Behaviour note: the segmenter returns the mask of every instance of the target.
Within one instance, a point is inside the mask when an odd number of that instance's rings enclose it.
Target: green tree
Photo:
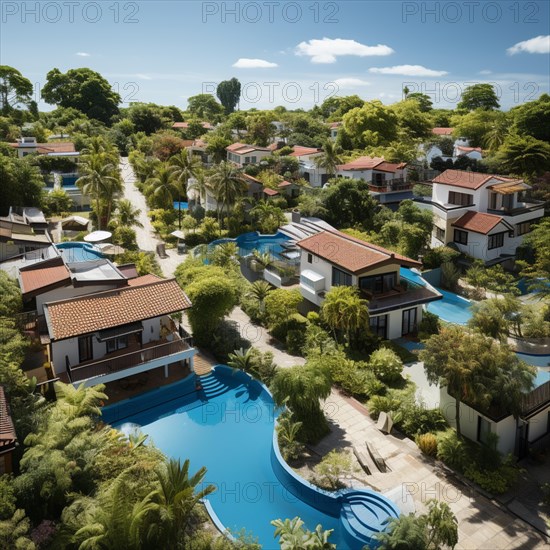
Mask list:
[[[64,107],[74,107],[89,117],[108,123],[114,115],[119,114],[118,106],[121,101],[120,95],[114,91],[108,81],[103,78],[100,74],[88,68],[69,69],[65,74],[55,68],[47,73],[47,80],[42,90],[42,98],[48,103]]]
[[[321,317],[333,331],[336,340],[338,332],[345,336],[345,341],[351,346],[359,333],[369,331],[368,301],[360,297],[358,289],[350,286],[334,286],[327,293],[321,307]]]
[[[417,102],[421,111],[424,112],[430,112],[432,109],[432,102],[429,96],[423,93],[418,92],[408,93],[405,99]]]
[[[315,157],[314,161],[317,167],[324,169],[329,177],[334,177],[336,173],[338,165],[342,163],[342,150],[340,146],[332,141],[328,140],[323,146],[323,153],[320,155]]]
[[[247,140],[258,146],[267,146],[275,134],[276,129],[272,122],[275,121],[275,117],[273,113],[268,111],[263,112],[259,112],[251,114],[247,117]]]
[[[303,527],[304,523],[298,516],[292,519],[285,519],[284,521],[280,519],[274,520],[270,523],[276,528],[274,538],[279,537],[279,542],[281,550],[301,550],[305,549],[318,550],[328,550],[335,549],[337,545],[327,542],[333,530],[323,530],[321,525],[318,525],[313,533]]]
[[[294,414],[296,421],[301,422],[300,437],[301,441],[312,443],[317,441],[327,433],[328,429],[327,422],[320,405],[320,399],[326,399],[331,393],[331,378],[327,368],[317,365],[307,364],[303,366],[296,366],[291,368],[279,369],[274,377],[270,388],[277,406],[287,405]]]
[[[223,107],[218,103],[212,95],[208,94],[199,94],[188,98],[188,112],[202,121],[212,121],[223,113]]]
[[[397,138],[398,120],[396,115],[391,108],[384,106],[381,101],[377,100],[366,102],[362,107],[353,109],[347,112],[343,118],[343,127],[345,131],[350,137],[355,147],[360,148],[371,146],[383,145]]]
[[[261,200],[255,204],[255,206],[249,211],[261,233],[267,234],[271,234],[276,232],[278,228],[286,222],[286,218],[282,209],[267,200]]]
[[[397,117],[397,122],[400,129],[404,136],[409,139],[416,139],[427,138],[431,136],[432,122],[430,116],[421,109],[419,102],[411,100],[409,96],[405,101],[395,103],[390,107],[395,113]]]
[[[252,297],[258,302],[258,306],[260,313],[264,314],[265,310],[265,299],[273,289],[270,284],[263,280],[258,280],[251,284],[248,294]]]
[[[525,103],[517,107],[513,108],[510,112],[514,122],[514,130],[520,135],[525,136],[527,135],[541,141],[550,142],[550,95],[544,93],[537,100]]]
[[[217,165],[208,178],[208,185],[212,192],[217,203],[217,210],[218,220],[221,221],[221,215],[224,211],[229,213],[239,197],[243,196],[247,188],[238,168],[230,162],[224,161]]]
[[[510,135],[504,142],[498,151],[496,159],[507,173],[529,176],[535,174],[539,175],[546,171],[550,170],[550,144],[536,139],[530,136]]]
[[[197,156],[193,155],[191,151],[185,150],[181,150],[179,154],[173,156],[170,160],[170,164],[173,168],[174,177],[177,184],[177,189],[180,194],[178,200],[178,217],[179,229],[181,229],[181,204],[182,196],[186,196],[189,179],[196,177],[202,165]]]
[[[499,109],[500,106],[494,88],[491,84],[481,83],[466,87],[466,88],[462,94],[461,99],[457,106],[458,109],[463,109],[471,111],[478,109],[488,110]]]
[[[345,96],[341,97],[337,96],[328,97],[321,105],[320,110],[323,116],[332,120],[338,120],[349,111],[355,108],[361,108],[365,101],[355,94],[350,96]]]
[[[526,245],[533,251],[533,261],[530,263],[523,261],[521,265],[523,266],[522,276],[528,278],[530,290],[538,290],[540,298],[547,298],[550,294],[550,288],[547,283],[550,278],[550,240],[548,236],[550,233],[550,218],[546,217],[541,220],[535,227],[532,232],[527,235],[525,241]]]
[[[30,537],[30,521],[25,515],[24,510],[19,509],[14,512],[13,516],[4,520],[0,519],[0,547],[5,548],[12,548],[18,550],[36,550],[36,546]]]
[[[161,109],[158,105],[151,103],[140,103],[133,103],[126,111],[125,113],[131,123],[133,124],[135,132],[143,132],[148,136],[162,129],[166,125],[162,115]]]
[[[73,204],[73,200],[64,189],[55,188],[48,192],[43,199],[43,204],[48,213],[55,215],[59,215],[70,211]]]
[[[0,155],[0,180],[2,183],[2,201],[0,207],[0,214],[7,215],[9,210],[9,206],[17,206],[26,207],[31,206],[42,207],[43,194],[45,183],[39,169],[35,166],[27,159],[18,159]]]
[[[268,324],[271,329],[287,322],[291,316],[297,313],[297,308],[303,299],[299,291],[295,290],[275,289],[268,293],[264,300],[265,304],[265,311]]]
[[[133,203],[128,199],[122,199],[117,202],[113,224],[118,227],[126,227],[130,228],[134,227],[143,228],[143,224],[139,220],[141,213],[140,209],[134,207]]]
[[[217,87],[216,94],[224,108],[226,114],[232,114],[239,102],[241,91],[241,85],[238,79],[233,78],[231,79],[220,82]]]
[[[178,195],[176,178],[173,167],[166,163],[162,163],[154,169],[153,175],[145,182],[145,194],[152,205],[167,209],[172,209],[174,200]]]
[[[31,104],[33,89],[32,83],[26,78],[15,68],[5,65],[0,65],[0,114],[7,116],[20,105],[22,105],[28,108]]]
[[[353,465],[350,453],[346,450],[333,450],[324,456],[321,462],[314,467],[314,479],[316,484],[325,489],[333,491],[343,488],[345,486],[341,480],[343,477],[348,476],[353,473]]]

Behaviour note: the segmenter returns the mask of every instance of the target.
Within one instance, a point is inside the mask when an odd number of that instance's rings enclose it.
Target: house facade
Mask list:
[[[250,164],[257,164],[264,158],[272,154],[272,149],[267,147],[261,147],[240,143],[235,143],[227,147],[226,146],[227,156],[227,160],[239,166],[244,166]]]
[[[517,248],[522,242],[525,234],[531,231],[531,225],[539,220],[544,214],[544,204],[540,201],[528,201],[523,197],[530,187],[521,180],[509,177],[456,170],[447,170],[432,180],[432,196],[430,200],[416,199],[419,206],[430,209],[434,215],[434,228],[431,241],[432,248],[453,243],[461,251],[490,265],[514,258]]]
[[[189,337],[175,322],[171,316],[180,314],[191,306],[190,301],[174,279],[162,279],[153,275],[147,275],[132,280],[128,286],[45,303],[43,307],[47,334],[45,340],[52,375],[76,386],[82,384],[88,386],[112,381],[164,367],[164,373],[167,377],[170,364],[187,365],[192,370],[195,350]]]
[[[29,219],[23,216],[15,215],[10,212],[9,216],[0,218],[0,262],[34,251],[47,248],[51,246],[52,242],[51,238],[47,230],[43,230],[33,225]]]
[[[363,156],[348,163],[338,166],[336,176],[363,180],[369,184],[369,191],[379,202],[384,203],[398,202],[412,197],[412,184],[408,182],[407,173],[407,163],[392,163],[386,162],[383,158]]]
[[[293,151],[289,156],[296,158],[299,162],[299,174],[313,187],[321,187],[328,181],[329,177],[324,168],[317,166],[315,159],[319,157],[323,153],[323,149],[299,146],[294,146]]]
[[[318,306],[322,305],[326,294],[332,287],[343,285],[356,287],[368,301],[370,324],[373,333],[385,339],[395,339],[406,335],[415,333],[423,315],[423,305],[442,298],[441,294],[431,286],[418,284],[401,276],[401,267],[421,267],[420,262],[400,255],[378,246],[354,238],[336,231],[323,231],[301,240],[296,243],[301,252],[300,265],[300,292],[305,299]]]

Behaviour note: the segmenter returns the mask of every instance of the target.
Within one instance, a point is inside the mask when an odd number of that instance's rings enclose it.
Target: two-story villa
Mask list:
[[[363,156],[348,163],[338,166],[337,176],[365,180],[369,185],[369,189],[372,195],[381,203],[390,203],[412,198],[412,185],[407,180],[407,163],[392,163],[386,162],[383,158]]]
[[[227,156],[227,160],[236,164],[239,166],[244,166],[250,164],[257,164],[264,158],[272,154],[273,148],[266,147],[262,147],[240,143],[235,143],[227,147],[226,146]]]
[[[393,252],[384,248],[352,237],[335,230],[320,232],[297,242],[297,246],[301,249],[300,276],[300,289],[302,296],[317,306],[321,305],[327,292],[334,286],[344,285],[357,287],[368,301],[371,330],[382,338],[393,339],[416,332],[418,325],[422,319],[423,305],[442,298],[441,294],[427,283],[422,284],[401,276],[401,267],[417,268],[421,266],[420,262]]]
[[[544,204],[539,201],[525,201],[524,194],[531,187],[519,179],[509,177],[455,170],[447,170],[434,179],[431,201],[418,199],[418,205],[431,209],[434,215],[434,229],[430,246],[435,247],[454,243],[459,250],[475,258],[482,259],[489,265],[506,261],[514,258],[517,247],[523,242],[523,236],[531,230],[531,225],[544,215]]]

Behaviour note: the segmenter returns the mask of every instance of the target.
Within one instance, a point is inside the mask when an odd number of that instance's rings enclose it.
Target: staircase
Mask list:
[[[224,393],[228,390],[228,386],[219,380],[212,372],[207,375],[200,377],[200,383],[202,387],[202,391],[204,396],[208,399],[216,397]]]
[[[394,504],[383,496],[372,491],[364,490],[359,491],[351,491],[342,496],[342,506],[340,514],[340,520],[342,524],[344,537],[352,549],[358,547],[358,541],[363,545],[372,545],[375,541],[374,536],[385,528],[389,518],[398,517],[400,513]]]

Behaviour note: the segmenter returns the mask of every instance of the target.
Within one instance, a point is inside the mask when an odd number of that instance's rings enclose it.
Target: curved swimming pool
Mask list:
[[[373,544],[372,536],[384,528],[385,519],[399,514],[397,507],[384,496],[369,490],[348,490],[332,493],[319,490],[295,474],[280,457],[273,427],[279,412],[266,388],[243,372],[218,365],[211,374],[201,378],[203,389],[196,392],[194,376],[183,381],[104,408],[103,419],[119,429],[126,423],[137,424],[168,457],[190,459],[192,472],[204,465],[207,469],[205,483],[215,485],[216,491],[208,497],[207,507],[214,521],[220,529],[238,533],[243,529],[255,536],[265,549],[276,546],[270,521],[300,516],[310,530],[320,524],[326,529],[335,529],[329,540],[340,548],[359,549],[369,543]]]
[[[104,255],[100,252],[91,244],[84,242],[65,242],[54,245],[60,252],[65,261],[69,263],[73,263],[98,260],[99,259],[104,258]]]
[[[280,255],[284,250],[284,244],[291,238],[280,232],[272,235],[262,234],[258,232],[250,232],[242,234],[235,238],[225,238],[216,240],[210,243],[210,247],[230,242],[234,242],[238,247],[240,256],[247,256],[252,254],[253,250],[257,250],[261,253],[270,253],[276,259],[281,259]]]

